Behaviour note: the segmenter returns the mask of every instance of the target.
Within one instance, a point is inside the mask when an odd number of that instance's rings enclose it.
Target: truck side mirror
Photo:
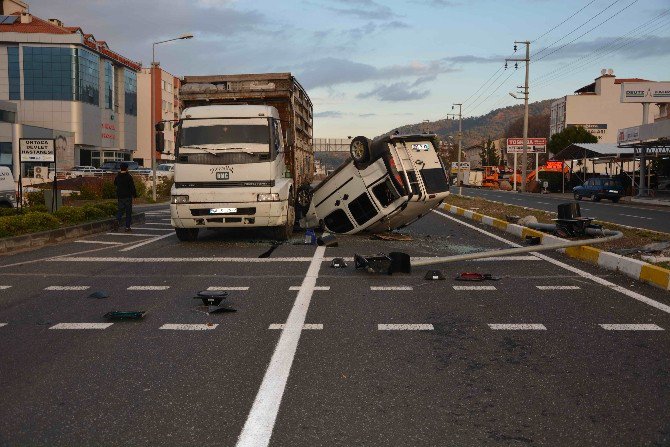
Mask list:
[[[165,149],[165,141],[163,132],[161,131],[162,132],[157,132],[155,136],[155,143],[156,151],[163,153]]]

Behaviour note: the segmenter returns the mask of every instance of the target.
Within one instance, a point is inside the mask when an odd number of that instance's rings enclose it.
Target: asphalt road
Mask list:
[[[633,203],[613,203],[605,199],[600,202],[594,202],[589,199],[581,199],[580,206],[582,216],[593,217],[599,220],[639,228],[670,233],[670,207],[641,205]],[[558,204],[573,201],[570,199],[550,194],[519,193],[497,190],[470,188],[463,187],[462,192],[464,196],[480,197],[508,204],[556,212]],[[452,193],[457,193],[457,188],[452,187]]]
[[[79,445],[318,446],[384,445],[403,446],[657,446],[670,444],[670,293],[552,253],[442,265],[445,281],[424,281],[425,267],[408,274],[380,275],[329,267],[331,257],[397,251],[425,257],[507,247],[507,236],[433,212],[406,230],[413,242],[371,241],[367,236],[339,237],[339,247],[325,249],[288,243],[267,254],[272,244],[262,233],[205,233],[197,243],[178,243],[170,228],[165,207],[157,207],[133,234],[99,234],[77,241],[0,258],[0,445]],[[208,315],[192,295],[209,287],[229,289],[229,300],[238,312]],[[116,322],[105,327],[104,313],[113,310],[147,310],[143,321]],[[502,279],[474,284],[452,280],[459,271],[490,272]],[[110,292],[108,299],[87,298],[96,289]]]

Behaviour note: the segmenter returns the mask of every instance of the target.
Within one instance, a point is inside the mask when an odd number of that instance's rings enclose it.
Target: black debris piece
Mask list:
[[[500,280],[502,277],[495,277],[488,273],[484,273],[484,274],[476,272],[462,272],[457,275],[454,279],[461,281],[473,281],[496,280]]]
[[[97,291],[92,293],[87,297],[91,298],[100,299],[108,298],[110,295],[108,292],[104,291]]]
[[[221,306],[221,302],[228,297],[228,293],[225,291],[214,291],[207,290],[198,292],[194,299],[200,299],[204,305],[208,307],[208,314],[230,312],[236,312],[237,310],[233,308],[226,306]]]
[[[334,258],[331,262],[330,267],[333,268],[345,268],[348,266],[347,265],[343,258]]]
[[[528,244],[529,245],[540,245],[541,243],[541,237],[539,236],[526,236],[526,241]]]
[[[426,272],[424,279],[429,280],[445,280],[446,278],[442,273],[440,270],[431,270],[427,272]]]
[[[317,239],[317,244],[320,246],[332,247],[336,247],[338,246],[338,242],[336,238],[331,234],[325,234],[327,235],[323,235]]]
[[[106,319],[119,320],[137,320],[142,319],[145,315],[147,311],[112,311],[105,314],[104,316]]]
[[[401,252],[392,252],[388,255],[384,254],[372,255],[361,255],[355,254],[354,257],[355,269],[364,269],[370,273],[386,273],[390,275],[397,272],[404,273],[411,273],[411,269],[410,256]]]

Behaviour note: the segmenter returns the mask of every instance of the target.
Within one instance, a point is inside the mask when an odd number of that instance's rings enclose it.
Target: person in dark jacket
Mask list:
[[[128,163],[122,163],[120,167],[120,171],[117,175],[114,181],[118,201],[117,224],[120,227],[123,215],[125,212],[125,232],[131,232],[132,206],[133,198],[137,197],[135,185],[132,177],[128,172]]]

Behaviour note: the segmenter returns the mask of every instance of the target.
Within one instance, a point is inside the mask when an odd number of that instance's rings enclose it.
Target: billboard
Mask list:
[[[626,103],[670,103],[670,82],[625,82],[621,84],[621,102]]]
[[[20,138],[19,140],[20,162],[55,162],[55,139],[36,139]]]
[[[527,153],[546,153],[547,138],[527,138]],[[507,138],[507,153],[510,154],[519,153],[523,153],[523,138]]]
[[[600,141],[607,132],[608,125],[604,123],[598,124],[567,124],[566,127],[582,127],[586,129],[590,133],[598,138]]]

